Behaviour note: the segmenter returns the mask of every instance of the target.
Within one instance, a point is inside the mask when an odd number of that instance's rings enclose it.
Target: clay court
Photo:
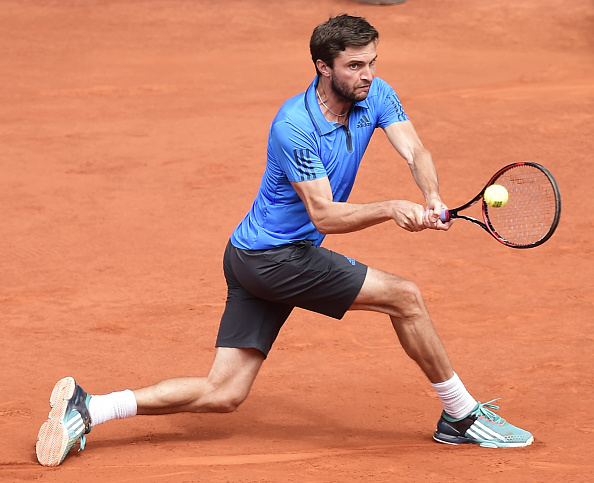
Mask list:
[[[77,481],[381,482],[394,481],[591,481],[594,477],[593,412],[594,310],[591,184],[594,176],[594,5],[591,0],[448,1],[412,0],[397,6],[366,5],[349,0],[239,1],[1,1],[0,6],[0,150],[0,316],[0,480]],[[439,171],[443,201],[454,207],[471,199],[498,168],[515,161],[537,161],[556,176],[564,202],[561,223],[550,241],[530,251],[506,248],[474,225],[459,220],[449,232],[407,233],[389,222],[357,233],[327,237],[325,247],[418,282],[456,370],[477,400],[500,398],[500,415],[535,434],[532,447],[500,450],[439,445],[431,439],[442,406],[422,373],[402,350],[385,315],[351,312],[341,322],[297,309],[289,319],[245,403],[233,414],[138,417],[94,427],[83,453],[73,453],[57,468],[40,467],[35,458],[35,437],[49,410],[49,395],[56,380],[71,374],[91,395],[144,386],[169,377],[206,374],[214,355],[214,342],[227,291],[220,262],[228,236],[249,208],[263,173],[269,124],[284,100],[306,89],[315,72],[307,49],[312,28],[338,12],[363,15],[381,32],[377,75],[393,85]],[[396,198],[422,201],[406,165],[379,130],[366,153],[351,201],[362,202]]]

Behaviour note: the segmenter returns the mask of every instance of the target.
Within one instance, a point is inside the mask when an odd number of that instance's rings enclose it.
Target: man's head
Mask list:
[[[343,14],[329,19],[328,21],[316,27],[313,32],[310,42],[310,50],[314,64],[319,75],[320,74],[317,64],[317,60],[321,60],[331,68],[334,68],[334,59],[348,47],[363,47],[373,42],[377,42],[379,35],[376,29],[372,26],[363,18]]]
[[[376,46],[379,36],[377,31],[364,18],[345,15],[341,15],[330,19],[314,29],[310,43],[312,57],[320,80],[319,85],[326,95],[333,95],[337,101],[347,103],[359,102],[366,98],[372,81],[375,76]]]

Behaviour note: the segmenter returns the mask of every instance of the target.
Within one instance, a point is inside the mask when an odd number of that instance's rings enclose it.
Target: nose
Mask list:
[[[372,66],[368,65],[361,70],[361,80],[362,80],[370,82],[374,79],[374,74]]]

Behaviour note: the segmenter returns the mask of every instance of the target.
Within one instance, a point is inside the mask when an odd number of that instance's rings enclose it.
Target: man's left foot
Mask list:
[[[437,442],[454,445],[471,443],[490,448],[511,447],[523,447],[532,444],[534,439],[532,434],[509,423],[491,410],[500,408],[492,404],[496,399],[483,404],[478,402],[476,407],[466,417],[458,419],[453,418],[443,411],[433,437]]]

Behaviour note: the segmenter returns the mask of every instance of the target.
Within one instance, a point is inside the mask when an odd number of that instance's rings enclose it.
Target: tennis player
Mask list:
[[[286,101],[270,125],[266,166],[260,188],[249,212],[232,233],[224,254],[224,271],[229,291],[217,338],[215,359],[207,376],[168,379],[146,388],[89,396],[70,376],[59,381],[51,392],[49,417],[39,431],[36,450],[39,463],[50,466],[59,465],[78,440],[83,450],[87,434],[95,427],[112,419],[183,412],[232,412],[244,401],[283,324],[295,306],[340,319],[349,310],[366,310],[387,314],[404,349],[423,371],[444,406],[433,439],[452,445],[472,443],[488,447],[518,447],[532,444],[533,435],[512,425],[492,411],[499,407],[475,400],[454,371],[416,285],[403,277],[381,271],[320,246],[327,234],[354,232],[389,220],[404,230],[414,232],[426,229],[447,230],[449,226],[438,219],[445,206],[440,197],[436,171],[429,151],[425,149],[392,87],[376,76],[378,33],[364,18],[340,14],[315,28],[309,45],[317,74],[306,91]],[[425,201],[425,206],[404,199],[355,204],[347,202],[362,158],[375,129],[382,128],[398,154],[405,159]]]

